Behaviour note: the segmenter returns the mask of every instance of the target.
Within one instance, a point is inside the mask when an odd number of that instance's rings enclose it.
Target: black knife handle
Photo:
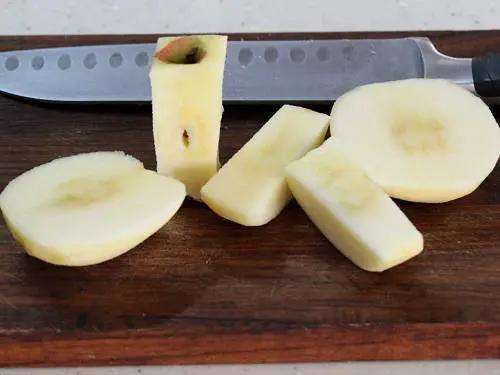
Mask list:
[[[500,53],[496,53],[472,59],[472,70],[475,90],[477,94],[483,97],[500,97]]]

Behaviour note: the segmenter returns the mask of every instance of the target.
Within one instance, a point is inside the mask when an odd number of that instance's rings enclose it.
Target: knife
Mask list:
[[[429,38],[417,37],[413,38],[358,40],[288,40],[229,41],[224,78],[223,95],[224,103],[325,102],[333,101],[347,91],[364,84],[414,78],[440,78],[453,81],[488,101],[500,96],[500,54],[474,58],[455,58],[439,52]],[[82,46],[0,52],[0,91],[14,96],[50,102],[86,103],[120,103],[125,102],[140,103],[152,101],[148,74],[156,44],[126,44]]]

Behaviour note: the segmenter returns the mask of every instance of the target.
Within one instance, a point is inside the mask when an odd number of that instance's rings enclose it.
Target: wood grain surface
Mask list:
[[[398,202],[425,236],[425,252],[413,260],[380,275],[359,270],[334,249],[293,201],[275,221],[261,228],[244,228],[221,219],[201,204],[188,200],[175,218],[155,235],[122,257],[97,266],[76,269],[52,266],[26,256],[1,222],[0,227],[0,366],[69,366],[141,364],[260,363],[310,361],[497,358],[500,354],[500,166],[487,180],[473,195],[447,204],[423,205]],[[150,106],[71,106],[30,103],[0,96],[0,190],[11,179],[26,170],[57,157],[81,152],[121,149],[141,159],[150,168],[154,168]],[[226,160],[275,112],[276,106],[244,107],[228,106],[224,114],[221,144],[221,159]],[[472,56],[500,50],[500,31],[415,33],[410,35],[430,35],[442,51],[459,56]],[[156,36],[104,36],[0,38],[1,50],[81,44],[154,41]],[[391,37],[411,34],[395,33],[351,34],[292,34],[249,36],[253,38],[330,37]],[[330,106],[312,107],[329,114]]]

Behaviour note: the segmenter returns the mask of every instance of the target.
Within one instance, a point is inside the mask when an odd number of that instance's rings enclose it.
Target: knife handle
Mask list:
[[[476,93],[482,97],[488,98],[495,97],[500,97],[500,52],[495,54],[491,54],[481,57],[474,58],[472,61],[472,69],[474,85]]]

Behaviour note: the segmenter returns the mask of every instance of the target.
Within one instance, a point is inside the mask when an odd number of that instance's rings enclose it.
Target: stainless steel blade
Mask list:
[[[225,102],[320,102],[334,100],[347,91],[362,84],[420,77],[425,77],[429,58],[422,55],[424,51],[438,62],[451,59],[433,50],[430,41],[424,38],[407,38],[380,40],[357,40],[229,41],[224,80],[223,96]],[[8,94],[45,101],[72,102],[150,102],[151,96],[148,73],[156,44],[122,44],[116,45],[86,46],[4,52],[0,54],[0,90]],[[464,58],[463,70],[467,68]]]

